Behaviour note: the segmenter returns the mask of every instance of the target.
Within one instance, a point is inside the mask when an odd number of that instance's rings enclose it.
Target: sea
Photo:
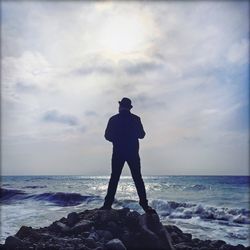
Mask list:
[[[250,176],[143,176],[149,203],[158,213],[163,224],[169,224],[178,226],[183,232],[192,234],[194,238],[216,240],[223,240],[232,245],[242,244],[246,246],[250,246],[250,208],[249,206]],[[1,233],[0,238],[2,244],[9,235],[15,234],[22,225],[31,226],[35,228],[44,227],[74,211],[79,212],[89,209],[98,208],[102,206],[109,180],[109,176],[2,176],[1,181]],[[122,176],[119,183],[113,208],[117,209],[127,207],[142,214],[144,212],[139,205],[137,193],[131,176]]]

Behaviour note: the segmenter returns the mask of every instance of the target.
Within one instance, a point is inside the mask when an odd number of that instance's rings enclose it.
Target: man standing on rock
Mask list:
[[[113,143],[112,167],[112,171],[104,204],[100,209],[111,209],[112,203],[113,203],[119,180],[125,162],[127,162],[131,172],[137,191],[140,201],[139,203],[145,212],[155,212],[148,204],[146,196],[145,186],[141,174],[141,169],[139,153],[139,139],[144,139],[145,133],[140,118],[129,111],[132,109],[131,100],[125,97],[119,102],[119,113],[115,115],[110,118],[105,132],[105,139]]]

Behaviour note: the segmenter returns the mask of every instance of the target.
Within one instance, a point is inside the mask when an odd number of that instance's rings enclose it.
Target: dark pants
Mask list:
[[[144,208],[147,208],[148,204],[148,202],[146,196],[145,186],[141,175],[141,171],[140,158],[138,153],[128,156],[125,157],[120,155],[116,153],[113,153],[112,160],[112,170],[111,177],[109,182],[107,194],[105,198],[105,202],[104,205],[107,206],[111,206],[114,201],[114,199],[116,192],[121,173],[125,162],[127,162],[131,172],[133,180],[135,184],[140,201],[140,205]]]

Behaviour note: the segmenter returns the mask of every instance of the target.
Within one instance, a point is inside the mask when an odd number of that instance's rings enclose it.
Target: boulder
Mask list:
[[[72,212],[65,219],[64,217],[58,221],[53,222],[50,226],[37,229],[25,226],[21,227],[15,236],[9,236],[6,240],[4,245],[0,245],[0,249],[7,250],[21,249],[34,250],[64,250],[68,249],[81,250],[88,250],[92,249],[99,250],[122,250],[126,249],[159,250],[214,250],[250,250],[242,245],[232,246],[220,240],[201,240],[196,238],[192,239],[192,235],[184,232],[174,225],[163,226],[158,215],[151,213],[141,215],[137,212],[126,209],[114,210],[102,210],[94,209],[85,211],[78,213]]]
[[[55,232],[63,232],[65,233],[70,231],[70,228],[66,225],[63,223],[59,221],[57,221],[53,223],[52,224],[49,228],[51,228],[49,229]]]
[[[22,226],[16,234],[15,236],[18,237],[18,238],[23,240],[24,238],[29,237],[36,241],[37,241],[43,236],[39,234],[31,227],[23,226]]]
[[[107,230],[97,230],[98,235],[105,240],[108,241],[114,238],[111,232]]]
[[[78,214],[75,212],[71,212],[73,213],[68,214],[67,219],[67,224],[71,227],[76,224],[79,220],[80,219]]]
[[[93,225],[94,223],[92,221],[86,220],[81,220],[81,221],[76,224],[76,225],[71,228],[71,232],[76,233],[81,233],[85,231],[90,229]]]
[[[136,229],[138,225],[139,219],[140,214],[139,213],[135,211],[130,211],[132,212],[128,212],[126,218],[126,225],[130,228],[135,230]]]
[[[96,241],[92,238],[86,238],[84,241],[86,246],[92,249],[92,248],[96,248],[97,246]]]
[[[113,239],[106,243],[106,245],[105,245],[108,250],[125,250],[127,249],[124,245],[121,240],[117,239]]]
[[[211,242],[210,245],[212,247],[215,249],[219,249],[222,245],[226,244],[226,242],[221,240],[215,240]]]
[[[18,238],[14,236],[11,236],[7,237],[5,241],[5,245],[6,249],[11,249],[9,250],[24,248],[25,245],[23,241]]]

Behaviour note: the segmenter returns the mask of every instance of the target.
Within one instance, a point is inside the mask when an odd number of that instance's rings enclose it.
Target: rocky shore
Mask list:
[[[216,250],[239,250],[250,249],[250,247],[245,247],[242,245],[232,246],[221,240],[200,240],[196,238],[192,238],[192,234],[183,233],[181,229],[173,225],[163,226],[157,214],[145,214],[141,215],[135,211],[131,211],[127,208],[116,210],[98,210],[100,209],[86,210],[79,213],[73,212],[68,214],[67,218],[63,218],[58,221],[53,222],[50,226],[37,229],[33,229],[32,227],[22,226],[15,236],[9,236],[3,245],[0,245],[0,249],[9,250],[19,249],[36,250],[44,249],[49,250],[88,250],[92,249],[97,250],[134,250],[138,249],[147,250],[155,250],[159,249],[166,250]]]

